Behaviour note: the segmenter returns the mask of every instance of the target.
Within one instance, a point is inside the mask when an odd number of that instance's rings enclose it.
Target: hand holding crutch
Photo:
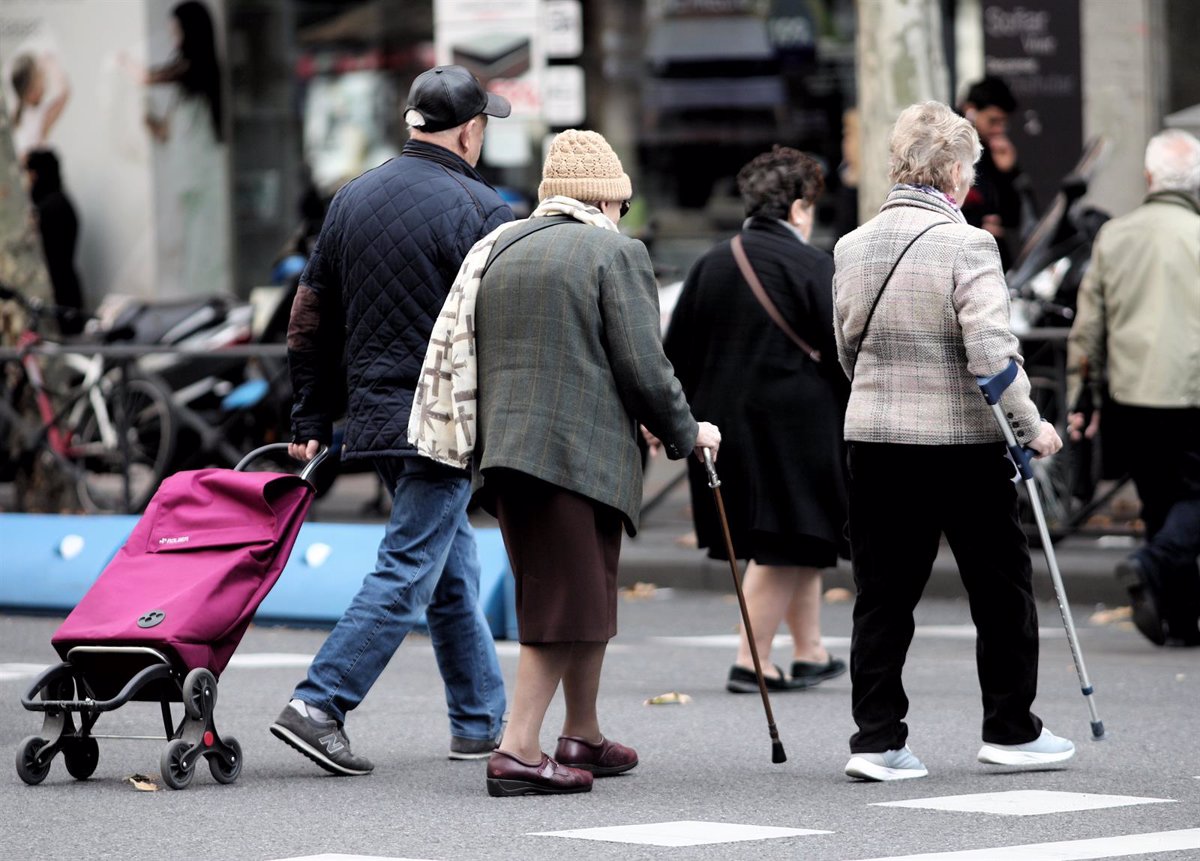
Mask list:
[[[705,446],[703,450],[703,458],[709,481],[709,486],[713,491],[717,511],[723,530],[726,548],[746,635],[751,646],[750,650],[768,724],[769,735],[772,741],[772,762],[778,764],[786,761],[786,755],[775,724],[759,656],[742,587],[728,522],[720,490],[721,483],[716,473],[711,450]]]
[[[1004,370],[990,377],[977,378],[977,382],[1003,433],[1010,457],[1026,487],[1037,525],[1043,549],[1050,572],[1061,616],[1068,638],[1081,689],[1089,709],[1093,741],[1105,739],[1105,731],[1093,698],[1094,691],[1087,674],[1049,531],[1031,465],[1036,453],[1018,442],[1000,404],[1001,395],[1017,377],[1019,366],[1015,359]]]

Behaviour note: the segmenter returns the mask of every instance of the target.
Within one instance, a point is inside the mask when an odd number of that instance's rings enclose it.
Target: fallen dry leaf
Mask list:
[[[845,603],[853,600],[854,594],[848,589],[841,587],[833,587],[824,592],[824,601],[830,604],[841,603]]]
[[[677,546],[692,549],[698,548],[698,539],[695,532],[691,532],[679,536],[673,540]]]
[[[685,705],[691,703],[693,699],[689,695],[673,691],[653,697],[644,701],[644,705],[657,705],[674,704]]]
[[[158,791],[161,789],[151,778],[141,774],[132,774],[127,779],[133,786],[136,790],[149,792]]]
[[[1132,608],[1128,606],[1123,606],[1110,609],[1098,610],[1089,618],[1089,623],[1097,625],[1106,625],[1131,619]]]
[[[658,590],[655,584],[643,582],[636,582],[633,586],[619,590],[626,600],[645,600],[653,598]]]

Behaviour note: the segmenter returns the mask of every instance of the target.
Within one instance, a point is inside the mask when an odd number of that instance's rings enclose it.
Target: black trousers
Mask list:
[[[900,678],[915,627],[913,613],[929,577],[944,532],[968,594],[971,616],[977,632],[976,658],[983,703],[982,737],[986,743],[1021,744],[1039,737],[1042,721],[1029,710],[1036,695],[1039,643],[1028,545],[1017,518],[1017,488],[1009,479],[1013,471],[1001,444],[930,446],[850,442],[849,522],[856,592],[851,650],[852,712],[859,731],[849,740],[852,753],[877,752],[901,748],[906,742],[908,700]]]

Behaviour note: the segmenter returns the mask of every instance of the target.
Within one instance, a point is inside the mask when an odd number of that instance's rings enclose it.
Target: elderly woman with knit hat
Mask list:
[[[568,130],[555,137],[545,161],[538,206],[530,218],[493,232],[469,252],[430,345],[443,385],[423,395],[411,414],[410,437],[424,454],[471,467],[481,503],[498,517],[515,578],[520,653],[508,727],[487,766],[487,791],[494,796],[590,791],[593,777],[627,772],[639,762],[635,751],[604,737],[597,714],[597,694],[607,642],[616,634],[616,577],[622,530],[636,533],[642,492],[642,467],[637,441],[639,422],[660,439],[668,455],[677,459],[707,447],[715,453],[721,440],[717,427],[694,419],[660,343],[656,281],[644,244],[621,234],[616,226],[631,196],[631,183],[610,145],[596,132]],[[541,751],[540,732],[545,713],[561,682],[566,715],[553,759]]]

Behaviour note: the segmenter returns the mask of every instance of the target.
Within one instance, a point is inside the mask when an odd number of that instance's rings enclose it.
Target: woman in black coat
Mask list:
[[[774,321],[741,272],[729,241],[712,248],[689,272],[664,343],[691,406],[722,428],[722,491],[737,556],[751,560],[745,576],[745,592],[758,652],[772,690],[798,690],[842,674],[847,665],[824,650],[820,638],[821,569],[835,565],[842,548],[846,506],[842,448],[842,428],[848,385],[838,365],[832,322],[832,257],[807,243],[823,182],[819,163],[794,149],[778,147],[746,164],[737,177],[748,217],[739,235],[748,263],[784,322],[809,349],[800,346]],[[702,464],[688,463],[697,538],[711,558],[726,559],[723,537]],[[757,692],[750,647],[743,631],[738,655],[726,686],[732,692]],[[785,619],[795,639],[792,669],[788,675],[769,661],[772,638]]]

